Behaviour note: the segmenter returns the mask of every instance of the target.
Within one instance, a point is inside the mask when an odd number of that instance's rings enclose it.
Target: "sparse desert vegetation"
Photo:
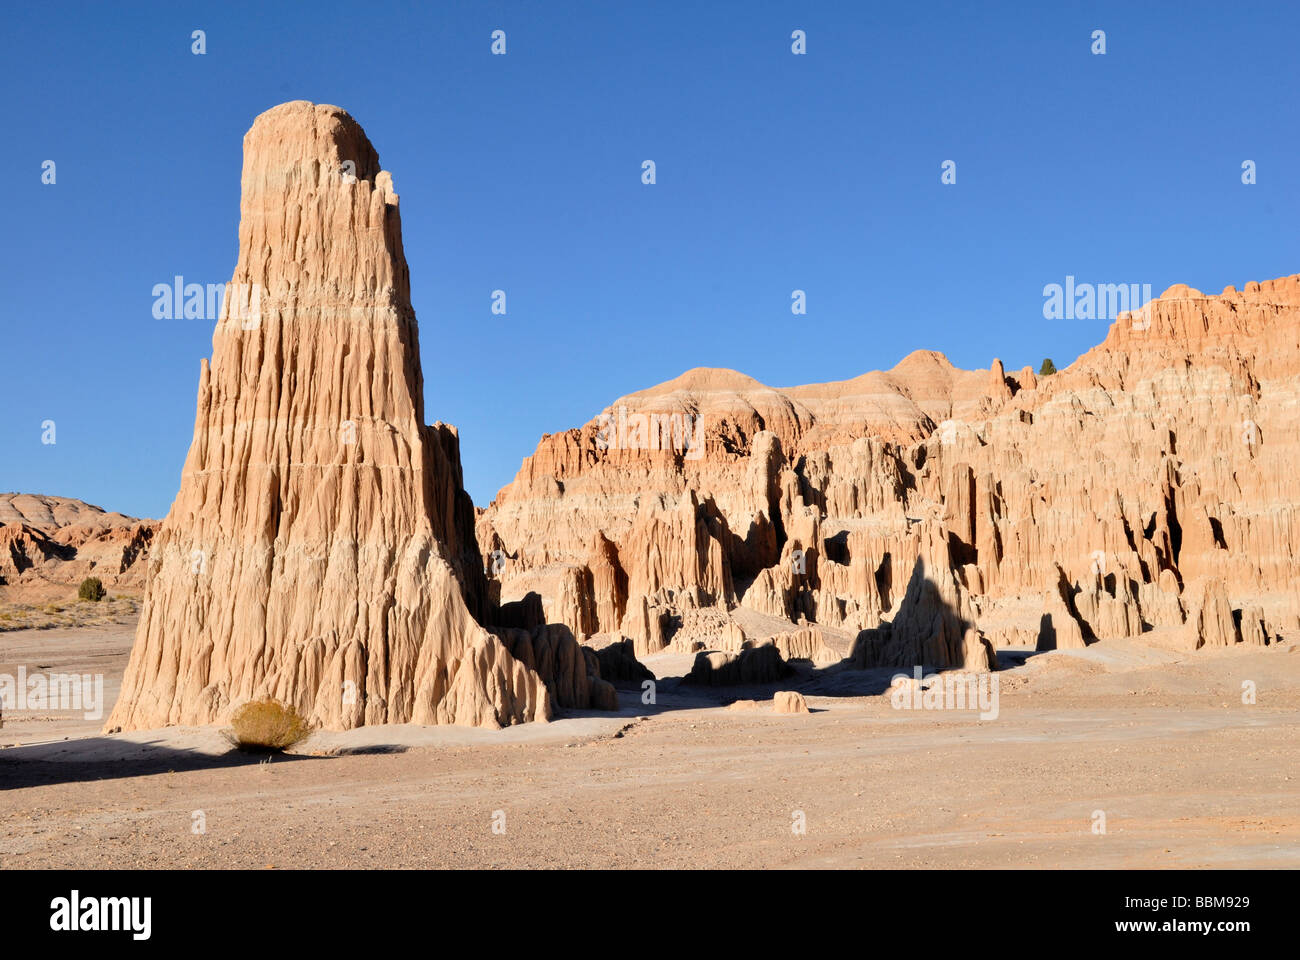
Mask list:
[[[0,600],[0,632],[16,630],[97,626],[131,621],[139,612],[141,600],[135,596],[106,594],[97,602],[80,601],[72,596],[67,601],[25,602]]]
[[[104,599],[106,594],[102,581],[96,577],[88,577],[82,581],[79,587],[78,594],[78,599],[93,602],[98,602]]]
[[[231,729],[225,733],[228,740],[239,749],[254,752],[281,752],[303,741],[311,732],[310,724],[294,707],[269,698],[247,702],[235,710],[231,719]]]

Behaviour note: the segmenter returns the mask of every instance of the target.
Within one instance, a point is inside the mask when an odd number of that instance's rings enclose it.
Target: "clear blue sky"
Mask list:
[[[1,320],[0,489],[73,496],[134,515],[162,516],[170,506],[192,433],[199,359],[211,353],[211,322],[153,319],[151,287],[179,274],[194,282],[226,282],[235,263],[242,138],[257,113],[291,98],[341,105],[363,124],[399,190],[426,381],[426,416],[459,425],[467,486],[480,505],[510,480],[541,434],[580,425],[617,397],[699,366],[730,366],[776,386],[847,378],[891,365],[915,348],[941,349],[960,367],[1069,362],[1104,336],[1107,321],[1044,321],[1042,287],[1074,274],[1081,282],[1189,284],[1209,291],[1300,271],[1299,13],[1293,3],[1023,4],[468,2],[419,4],[6,4],[0,48],[5,91]],[[807,317],[790,314],[793,289],[808,291]],[[490,292],[507,291],[508,316],[490,314]],[[505,29],[508,54],[490,55],[490,32]],[[191,30],[206,30],[207,54],[191,55]],[[1106,30],[1107,55],[1090,54],[1092,30]],[[941,162],[957,161],[957,185],[940,184]],[[789,34],[806,30],[808,54],[794,57]],[[1256,161],[1258,184],[1241,185],[1241,162]],[[57,161],[57,184],[41,184],[41,162]],[[57,422],[57,444],[41,444],[41,421]],[[657,184],[640,183],[644,159],[657,162]]]

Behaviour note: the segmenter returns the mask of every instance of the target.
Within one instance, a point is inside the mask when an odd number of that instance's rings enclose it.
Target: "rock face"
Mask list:
[[[747,648],[735,653],[703,651],[697,654],[691,670],[684,679],[682,683],[708,686],[717,686],[770,683],[790,675],[792,671],[775,645],[765,644],[760,646]]]
[[[1235,642],[1230,616],[1249,605],[1240,634],[1248,643],[1294,632],[1300,607],[1294,580],[1300,551],[1300,444],[1293,426],[1300,400],[1300,275],[1207,295],[1181,285],[1112,324],[1104,341],[1054,376],[1037,377],[1030,369],[958,371],[940,354],[917,350],[892,369],[839,382],[775,390],[735,371],[701,369],[618,400],[583,427],[547,436],[476,523],[480,543],[502,544],[513,560],[494,585],[507,595],[538,589],[549,619],[588,616],[556,572],[571,565],[600,576],[598,629],[622,608],[621,632],[637,640],[639,656],[679,643],[673,631],[690,628],[701,608],[739,619],[741,613],[856,633],[855,660],[882,665],[922,659],[930,667],[992,668],[989,645],[1037,636],[1044,649],[1076,647],[1090,640],[1186,630],[1194,647]],[[714,637],[689,637],[710,651],[732,641],[718,626]],[[1223,584],[1206,593],[1206,577]]]
[[[599,672],[599,677],[611,683],[641,683],[647,680],[655,681],[655,675],[635,658],[633,641],[629,638],[621,639],[595,651]]]
[[[947,566],[943,540],[934,540],[925,554],[918,558],[897,616],[885,626],[863,631],[855,643],[852,658],[858,667],[907,667],[918,665],[960,668],[982,672],[996,669],[996,658],[989,643],[976,629],[973,606],[957,575]]]
[[[1036,650],[1043,651],[1062,649],[1083,649],[1086,645],[1083,628],[1079,620],[1070,583],[1064,572],[1058,568],[1058,581],[1054,589],[1048,591],[1044,604],[1036,646]]]
[[[259,115],[245,138],[238,259],[225,309],[214,331],[212,359],[201,363],[194,436],[176,498],[149,556],[147,591],[135,646],[108,729],[221,722],[238,703],[265,695],[290,703],[328,729],[380,723],[459,723],[493,727],[550,717],[555,699],[586,707],[592,694],[583,657],[572,637],[528,637],[523,661],[474,620],[488,609],[483,564],[473,533],[473,505],[462,489],[456,429],[424,422],[422,378],[396,192],[362,128],[340,108],[296,101]]]
[[[12,493],[0,495],[0,586],[11,599],[38,598],[56,595],[67,596],[87,577],[98,577],[110,592],[139,592],[144,586],[146,559],[160,523],[108,512],[75,499]]]
[[[768,641],[777,647],[784,659],[789,660],[799,659],[812,661],[815,666],[827,666],[842,659],[831,648],[826,645],[820,629],[814,625],[802,627],[790,632],[775,635]]]
[[[1229,601],[1227,586],[1221,578],[1203,578],[1189,585],[1187,591],[1189,614],[1186,631],[1186,645],[1192,649],[1204,647],[1232,647],[1240,638]]]

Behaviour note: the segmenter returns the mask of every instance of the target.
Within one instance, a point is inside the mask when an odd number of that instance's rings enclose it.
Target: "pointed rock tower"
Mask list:
[[[178,493],[149,561],[146,595],[137,638],[108,729],[218,723],[240,702],[268,695],[292,704],[328,729],[383,723],[457,723],[492,727],[551,717],[551,697],[541,677],[512,657],[503,644],[474,621],[486,589],[473,535],[473,509],[461,487],[458,443],[454,428],[424,423],[418,340],[393,182],[360,126],[342,109],[295,100],[261,114],[245,137],[238,262],[214,336],[212,361],[201,365],[194,436]]]

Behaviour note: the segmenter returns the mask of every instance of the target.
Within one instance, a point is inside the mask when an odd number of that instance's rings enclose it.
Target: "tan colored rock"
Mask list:
[[[1083,649],[1086,645],[1084,631],[1075,608],[1073,591],[1063,571],[1058,569],[1058,581],[1054,589],[1050,590],[1046,596],[1036,647],[1038,651],[1065,649]]]
[[[775,645],[780,651],[784,659],[789,660],[800,659],[812,661],[816,666],[827,666],[842,659],[825,642],[822,632],[816,625],[807,625],[794,631],[775,635],[767,641]]]
[[[734,371],[700,369],[619,399],[605,413],[615,419],[689,417],[693,446],[599,445],[600,421],[545,438],[480,521],[531,562],[580,562],[597,531],[615,546],[627,575],[670,617],[726,600],[706,597],[702,584],[730,569],[742,606],[755,613],[859,631],[865,660],[916,637],[892,637],[915,567],[940,527],[950,554],[925,568],[932,583],[950,593],[947,572],[968,599],[970,627],[942,631],[950,660],[964,649],[972,626],[974,659],[980,659],[980,620],[1056,589],[1059,568],[1079,590],[1073,614],[1083,636],[1140,637],[1153,628],[1179,628],[1193,611],[1181,587],[1208,577],[1222,580],[1230,597],[1257,600],[1266,623],[1289,624],[1300,611],[1292,583],[1300,557],[1300,479],[1291,468],[1300,452],[1292,421],[1300,399],[1300,275],[1229,289],[1217,298],[1177,285],[1140,311],[1119,316],[1103,342],[1051,377],[1039,378],[1027,367],[1009,376],[997,360],[985,371],[959,371],[937,352],[915,351],[893,368],[844,381],[775,390]],[[689,550],[667,548],[669,540],[709,503],[708,529]],[[1075,644],[1074,626],[1062,618],[1052,642]],[[1039,623],[1015,627],[1032,635]]]
[[[1300,615],[1291,614],[1271,619],[1266,619],[1266,631],[1274,644],[1293,643],[1300,641]]]
[[[1074,598],[1075,608],[1080,619],[1087,624],[1090,634],[1099,638],[1122,637],[1135,637],[1144,632],[1141,613],[1128,576],[1110,577],[1095,575],[1085,579],[1086,586]]]
[[[720,604],[729,607],[734,601],[730,567],[724,547],[730,536],[725,523],[711,501],[699,502],[693,491],[688,491],[677,506],[668,506],[661,500],[654,500],[641,510],[631,530],[619,546],[619,561],[628,574],[628,596],[632,599],[662,595],[665,590],[681,595],[689,606]]]
[[[75,499],[12,493],[0,495],[0,592],[8,599],[20,602],[40,601],[59,596],[75,596],[78,585],[87,577],[98,577],[110,593],[137,593],[143,589],[147,557],[160,523],[108,512]]]
[[[598,632],[599,626],[592,573],[585,565],[579,566],[566,565],[562,569],[553,604],[545,609],[545,622],[566,625],[577,636],[582,637]]]
[[[562,624],[540,624],[530,630],[493,627],[490,633],[500,640],[511,658],[535,674],[546,678],[553,705],[557,707],[585,709],[592,706],[592,680],[599,678],[599,670],[589,662],[584,648],[576,642],[569,628]]]
[[[472,506],[462,489],[454,428],[425,424],[418,340],[394,184],[359,125],[339,108],[295,100],[259,115],[244,140],[239,253],[226,306],[213,334],[213,358],[201,364],[194,436],[175,501],[150,552],[148,582],[139,630],[109,729],[219,723],[242,701],[268,696],[290,703],[324,727],[335,730],[376,723],[457,723],[493,727],[550,717],[553,698],[542,678],[475,621],[487,594],[474,535]],[[539,670],[552,663],[558,699],[581,701],[586,672],[574,673],[574,640],[528,637]]]
[[[593,536],[586,565],[590,573],[591,593],[595,626],[594,632],[604,633],[617,631],[622,622],[626,610],[628,586],[627,575],[619,562],[617,547],[598,529]]]
[[[1055,605],[1043,613],[1036,645],[1036,650],[1045,651],[1063,649],[1082,649],[1087,646],[1077,621],[1063,606]]]
[[[716,644],[715,648],[725,652],[737,652],[746,647],[748,640],[743,629],[738,624],[729,621],[724,627]]]
[[[1190,649],[1199,649],[1203,647],[1230,647],[1239,640],[1228,596],[1227,587],[1223,580],[1218,578],[1203,578],[1187,585],[1188,620],[1185,628],[1186,644]]]
[[[1181,590],[1176,577],[1169,568],[1161,571],[1157,582],[1140,584],[1138,596],[1142,619],[1157,627],[1181,626],[1185,619],[1180,596]]]
[[[778,691],[773,698],[773,712],[779,714],[806,714],[810,712],[805,699],[802,694],[795,691]]]
[[[691,607],[682,610],[678,616],[669,647],[675,653],[689,653],[702,649],[719,650],[717,649],[738,650],[745,646],[747,639],[742,628],[734,622],[728,611],[717,607]]]
[[[1251,646],[1265,646],[1269,642],[1269,638],[1262,609],[1259,605],[1249,605],[1241,609],[1239,616],[1239,631],[1241,642]]]
[[[667,646],[666,625],[669,616],[668,611],[653,603],[651,598],[642,595],[635,600],[625,616],[620,631],[634,640],[635,657],[639,658],[661,651]]]
[[[858,637],[851,659],[860,667],[910,667],[918,665],[941,669],[956,668],[979,672],[996,669],[996,658],[991,647],[975,628],[975,614],[967,593],[949,565],[947,540],[940,528],[935,527],[913,569],[913,573],[898,613],[884,632],[865,631]]]

